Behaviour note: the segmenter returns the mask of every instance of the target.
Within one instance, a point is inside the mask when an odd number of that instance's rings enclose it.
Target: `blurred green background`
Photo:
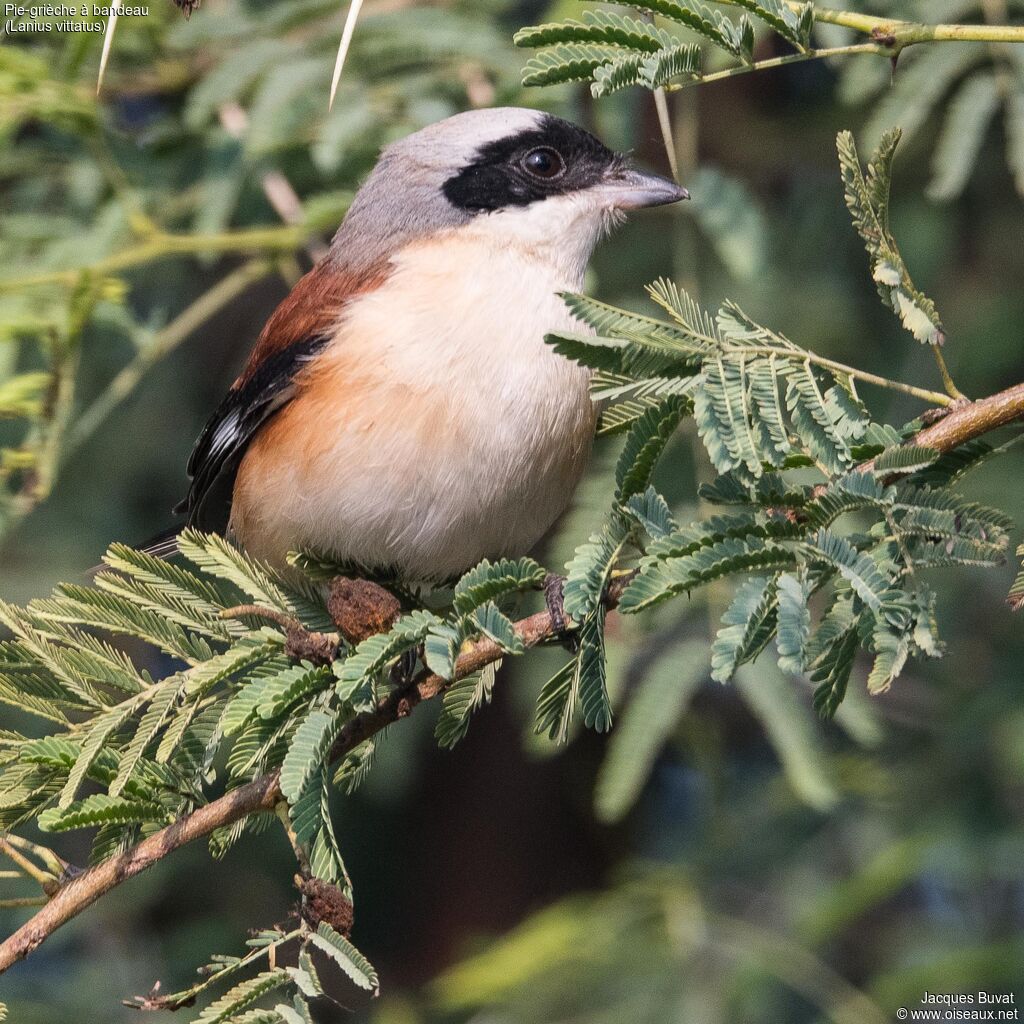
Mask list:
[[[453,753],[436,750],[429,707],[394,728],[364,788],[336,805],[336,826],[356,889],[355,941],[380,970],[384,995],[355,1019],[391,1024],[433,1022],[883,1022],[928,992],[1024,991],[1024,630],[1003,605],[1014,567],[995,573],[954,572],[941,579],[945,660],[911,667],[890,693],[869,701],[856,687],[833,724],[813,716],[809,684],[780,676],[768,657],[727,689],[707,680],[708,643],[727,599],[721,591],[639,621],[610,620],[610,683],[619,702],[634,696],[663,707],[665,746],[653,761],[625,739],[581,735],[557,751],[531,734],[533,699],[561,655],[544,651],[502,672],[495,698]],[[78,386],[68,408],[108,412],[81,428],[47,500],[30,511],[9,508],[0,556],[0,597],[21,602],[84,573],[111,540],[142,541],[169,524],[191,444],[269,314],[329,235],[382,143],[471,105],[540,105],[572,117],[659,170],[667,167],[651,95],[638,89],[595,104],[584,89],[522,90],[511,35],[518,26],[580,12],[575,0],[367,0],[331,114],[327,92],[344,11],[336,0],[209,0],[187,21],[162,0],[143,18],[121,19],[102,96],[93,99],[101,36],[41,33],[0,37],[0,371],[33,369],[67,332],[71,289],[62,282],[3,289],[3,278],[56,273],[144,247],[153,229],[210,236],[250,228],[271,228],[275,259],[196,330],[164,330],[191,302],[257,256],[229,242],[116,269],[75,340]],[[893,226],[917,281],[937,302],[950,336],[945,355],[961,389],[976,397],[1024,379],[1023,155],[997,109],[980,125],[978,154],[954,181],[931,170],[949,100],[977,66],[1019,76],[1021,57],[995,47],[961,45],[912,57],[891,76],[886,60],[864,55],[845,67],[811,63],[702,86],[669,97],[683,179],[695,195],[687,208],[641,214],[600,248],[590,290],[613,303],[642,307],[642,285],[664,273],[713,303],[726,296],[811,350],[933,388],[935,365],[880,305],[844,205],[834,153],[835,132],[849,126],[866,145],[893,119],[914,129],[899,154]],[[293,860],[281,833],[270,829],[214,863],[202,847],[183,851],[105,898],[0,981],[16,1024],[99,1024],[137,1018],[118,1001],[162,981],[164,992],[183,987],[210,952],[238,952],[248,928],[283,920],[292,901]],[[601,443],[574,508],[542,554],[557,568],[602,516],[617,440]],[[658,482],[685,521],[708,467],[685,429]],[[1024,459],[1018,452],[970,477],[965,490],[1020,517],[1024,504]],[[929,19],[992,16],[992,3],[870,3],[861,8]],[[866,393],[875,414],[898,424],[921,411],[911,401]],[[140,381],[108,408],[110,380]],[[0,931],[10,932],[27,912],[3,910]],[[1020,19],[1023,5],[995,3],[997,16]],[[70,838],[62,849],[73,862],[87,856]],[[0,440],[11,445],[21,425],[7,422]]]

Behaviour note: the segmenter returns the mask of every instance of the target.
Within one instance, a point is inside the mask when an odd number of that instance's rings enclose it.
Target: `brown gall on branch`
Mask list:
[[[294,660],[323,665],[332,663],[339,653],[341,637],[352,646],[373,635],[388,631],[402,612],[400,602],[393,594],[373,582],[336,576],[329,584],[327,608],[340,633],[334,634],[307,630],[297,618],[277,610],[254,604],[237,605],[220,612],[221,619],[249,618],[273,622],[286,632],[285,653]]]
[[[354,645],[369,637],[389,630],[401,614],[401,606],[397,597],[383,587],[368,581],[341,576],[333,578],[329,585],[327,604],[328,611],[342,636],[349,644]]]
[[[325,922],[346,939],[350,938],[354,920],[354,911],[353,904],[338,887],[316,878],[297,874],[295,883],[302,897],[299,912],[303,920],[315,931],[320,922]]]
[[[44,908],[0,945],[0,973],[36,949],[49,935],[120,883],[142,871],[180,847],[254,812],[272,811],[282,798],[276,770],[220,797],[117,856],[93,868],[61,887]],[[477,642],[458,657],[452,681],[427,672],[382,699],[372,711],[360,713],[343,727],[329,757],[335,761],[390,724],[410,714],[419,702],[432,699],[448,688],[454,680],[461,679],[502,658],[505,652],[488,638]],[[956,405],[945,418],[919,432],[913,442],[945,452],[1000,427],[1024,420],[1024,382],[983,400]],[[514,629],[527,649],[559,635],[550,612],[544,610],[514,624]],[[607,588],[605,602],[609,610],[616,607],[633,574],[626,573],[614,578]],[[363,584],[364,596],[374,584]],[[381,609],[388,603],[380,596]]]

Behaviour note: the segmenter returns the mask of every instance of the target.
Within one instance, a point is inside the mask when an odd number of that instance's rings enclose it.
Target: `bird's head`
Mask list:
[[[521,108],[498,108],[465,112],[435,123],[387,147],[360,191],[334,242],[335,257],[347,263],[384,259],[409,242],[449,232],[476,237],[500,246],[520,245],[540,258],[552,256],[581,273],[598,239],[630,210],[673,203],[688,197],[686,190],[664,177],[634,169],[626,157],[609,149],[590,133],[554,115]]]

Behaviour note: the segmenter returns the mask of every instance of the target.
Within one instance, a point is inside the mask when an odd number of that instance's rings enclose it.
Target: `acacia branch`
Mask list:
[[[273,771],[216,799],[122,853],[90,869],[60,888],[39,912],[0,945],[0,974],[35,950],[52,933],[108,892],[179,848],[253,813],[273,810],[282,797],[278,771]],[[455,680],[460,679],[501,658],[505,653],[493,640],[479,641],[457,659],[452,681],[427,672],[382,699],[372,711],[360,713],[344,726],[331,752],[331,761],[338,760],[387,726],[409,714],[416,705],[443,692]],[[525,647],[532,647],[556,634],[549,612],[544,610],[516,623],[515,628]],[[622,585],[609,592],[609,604],[617,604]]]
[[[185,845],[253,813],[273,810],[282,797],[276,770],[234,790],[200,808],[118,856],[88,870],[57,890],[45,907],[0,945],[0,973],[28,955],[59,927],[69,921],[110,890]],[[389,725],[410,714],[419,703],[442,694],[455,680],[461,679],[502,658],[506,652],[493,641],[482,638],[458,657],[452,681],[427,671],[380,700],[374,710],[358,714],[343,727],[330,754],[331,762],[339,759]],[[1024,382],[988,398],[957,406],[941,420],[918,433],[912,442],[946,452],[991,431],[1024,419]],[[527,649],[559,634],[547,609],[519,621],[513,627]],[[633,574],[626,574],[613,580],[606,591],[605,602],[609,609],[616,607]]]
[[[262,810],[272,810],[280,795],[276,773],[271,773],[233,790],[151,836],[125,852],[86,871],[60,888],[45,906],[0,946],[0,973],[29,954],[59,927],[77,915],[108,891],[151,866],[178,848],[252,813]]]
[[[958,406],[950,414],[918,433],[913,440],[914,444],[947,452],[967,442],[999,428],[1024,419],[1024,382],[992,396]]]
[[[869,15],[856,12],[819,7],[814,4],[815,21],[838,25],[868,34],[897,52],[904,46],[925,42],[949,42],[962,41],[985,42],[1024,42],[1024,26],[987,24],[932,24],[889,17]],[[802,9],[804,0],[785,0],[787,6],[798,14]],[[736,0],[714,0],[732,6],[743,6]]]

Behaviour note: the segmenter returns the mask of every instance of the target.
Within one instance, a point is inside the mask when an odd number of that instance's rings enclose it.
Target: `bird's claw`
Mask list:
[[[420,652],[416,647],[404,652],[398,659],[391,670],[391,682],[400,688],[408,685],[413,681]]]
[[[564,578],[554,573],[548,573],[544,579],[543,588],[546,606],[551,620],[552,630],[555,635],[560,635],[566,632],[567,622],[564,606]]]
[[[557,643],[573,653],[579,648],[578,637],[571,627],[564,606],[564,578],[556,574],[549,573],[544,580],[543,588],[547,610],[551,621],[552,633],[552,639]]]

